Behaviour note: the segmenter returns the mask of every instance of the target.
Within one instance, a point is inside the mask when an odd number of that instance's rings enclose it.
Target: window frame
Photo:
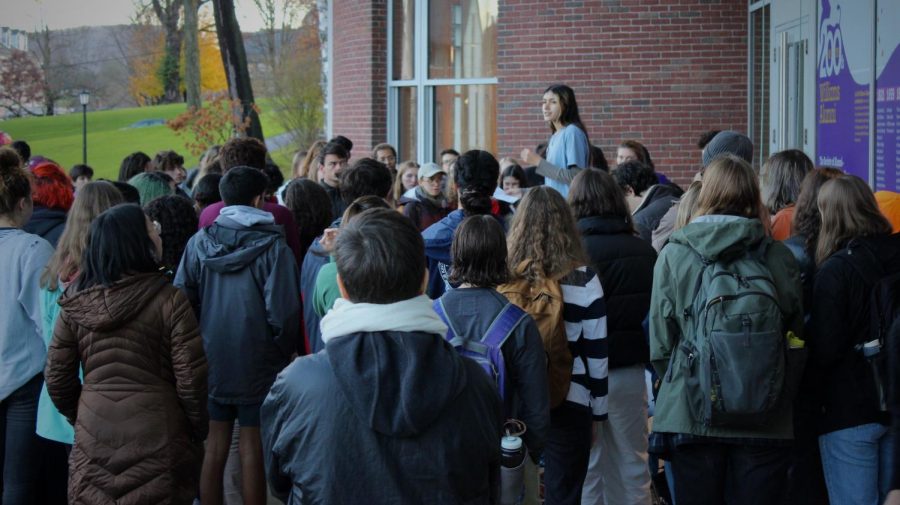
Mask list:
[[[419,164],[436,159],[434,129],[432,125],[434,118],[434,87],[439,86],[472,85],[497,85],[500,80],[496,77],[464,78],[428,78],[429,38],[429,0],[412,0],[415,11],[413,26],[414,66],[414,80],[393,80],[394,48],[394,0],[388,0],[387,5],[387,62],[386,69],[387,89],[387,142],[401,150],[398,114],[400,88],[409,87],[416,87],[416,157]]]

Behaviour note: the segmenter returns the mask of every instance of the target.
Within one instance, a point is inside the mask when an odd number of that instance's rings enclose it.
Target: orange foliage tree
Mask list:
[[[180,137],[184,139],[186,149],[194,155],[200,155],[211,146],[224,143],[233,136],[242,136],[250,125],[250,119],[234,112],[242,110],[240,102],[229,98],[227,93],[223,92],[204,96],[204,105],[199,108],[192,108],[165,123]],[[259,114],[258,106],[253,105],[254,110]]]

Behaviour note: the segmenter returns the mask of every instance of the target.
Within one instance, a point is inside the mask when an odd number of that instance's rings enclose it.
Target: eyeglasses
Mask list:
[[[161,234],[162,230],[161,224],[157,221],[152,221],[153,226],[157,233],[157,234]]]

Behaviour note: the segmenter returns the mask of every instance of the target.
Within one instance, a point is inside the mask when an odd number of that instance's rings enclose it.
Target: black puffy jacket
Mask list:
[[[642,324],[649,310],[656,253],[652,246],[646,241],[633,234],[624,219],[618,217],[597,216],[579,219],[578,224],[592,267],[600,277],[606,303],[609,353],[609,365],[610,369],[649,362],[649,345],[643,330]]]

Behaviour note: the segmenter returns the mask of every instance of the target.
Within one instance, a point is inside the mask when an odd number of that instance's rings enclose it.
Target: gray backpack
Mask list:
[[[788,346],[776,287],[765,261],[766,251],[772,240],[765,238],[754,248],[737,257],[712,262],[697,254],[704,266],[697,279],[692,305],[685,310],[686,334],[682,345],[687,345],[688,359],[687,391],[696,417],[708,426],[750,427],[763,425],[778,406],[784,393]]]

